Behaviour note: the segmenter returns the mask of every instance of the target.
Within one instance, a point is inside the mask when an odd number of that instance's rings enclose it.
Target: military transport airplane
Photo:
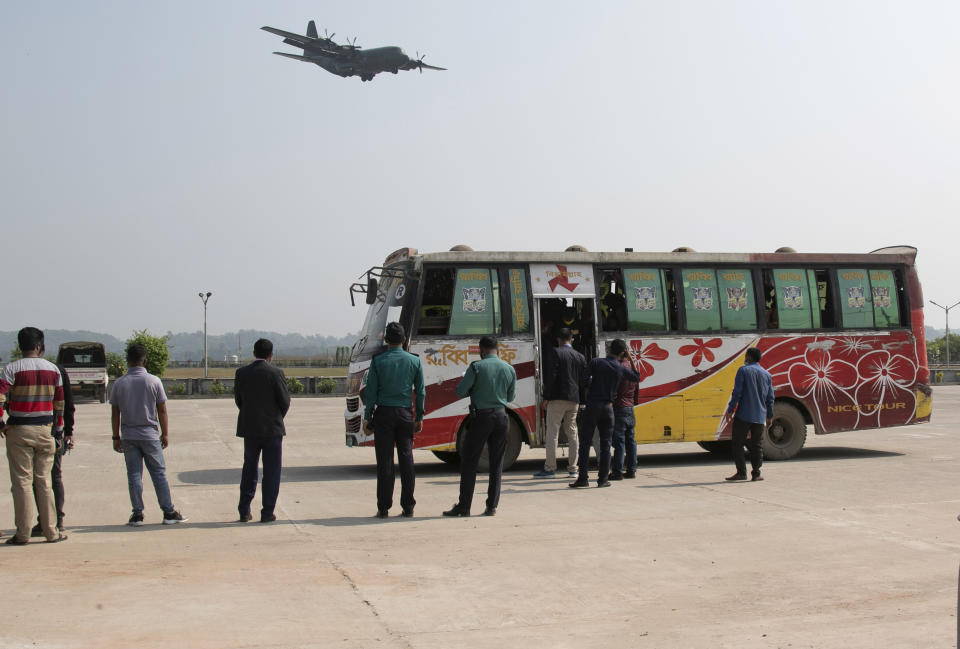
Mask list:
[[[308,24],[306,36],[266,26],[261,29],[284,38],[283,43],[302,49],[303,55],[278,52],[274,54],[301,61],[313,63],[332,73],[343,77],[358,76],[364,81],[368,81],[381,72],[390,72],[395,74],[400,70],[424,69],[445,70],[445,68],[428,65],[423,62],[424,55],[412,60],[398,47],[393,46],[365,49],[355,45],[356,38],[346,44],[338,44],[332,40],[334,34],[319,36],[315,23],[312,19]]]

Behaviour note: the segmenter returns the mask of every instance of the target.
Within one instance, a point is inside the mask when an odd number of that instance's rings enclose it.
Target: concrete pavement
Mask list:
[[[68,542],[54,545],[0,546],[0,574],[7,597],[0,617],[0,647],[361,647],[430,649],[528,647],[775,648],[955,647],[960,503],[955,486],[960,465],[960,386],[936,387],[932,424],[811,438],[798,459],[765,465],[765,482],[725,484],[733,464],[686,444],[641,447],[639,478],[606,489],[570,490],[564,479],[532,480],[529,476],[542,466],[543,450],[524,450],[517,465],[505,477],[500,510],[495,518],[443,519],[439,514],[457,499],[458,475],[427,452],[418,452],[417,518],[376,521],[374,450],[343,447],[342,399],[296,399],[290,411],[277,524],[234,524],[243,445],[234,435],[235,409],[231,400],[170,401],[171,443],[166,455],[175,504],[191,522],[164,527],[150,483],[145,484],[146,527],[124,526],[130,510],[122,457],[110,449],[109,405],[82,403],[77,412],[78,449],[64,459]],[[0,478],[0,524],[9,537],[13,519],[8,477]],[[486,480],[480,477],[473,511],[481,513]]]

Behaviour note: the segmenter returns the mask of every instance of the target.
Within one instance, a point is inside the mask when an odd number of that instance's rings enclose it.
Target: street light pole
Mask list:
[[[207,302],[212,295],[211,291],[206,293],[200,292],[199,295],[203,303],[204,317],[203,340],[204,372],[204,378],[208,378],[207,338]]]
[[[945,336],[946,358],[946,365],[949,370],[950,362],[949,319],[949,311],[956,306],[960,305],[960,301],[948,307],[945,307],[932,300],[929,300],[931,304],[937,306],[945,311]]]

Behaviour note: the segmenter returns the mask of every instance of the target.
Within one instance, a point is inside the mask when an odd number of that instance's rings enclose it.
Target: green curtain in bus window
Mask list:
[[[777,304],[780,329],[810,329],[812,325],[811,311],[812,301],[806,272],[801,269],[775,269],[773,270],[777,299]]]
[[[888,269],[870,270],[870,281],[876,327],[883,328],[900,326],[900,319],[898,297],[894,272]]]
[[[817,329],[821,327],[821,312],[826,301],[826,286],[824,286],[824,291],[822,295],[816,277],[816,271],[808,268],[807,273],[807,278],[811,296],[812,322],[813,328]]]
[[[493,291],[490,270],[485,268],[479,269],[462,268],[457,270],[449,332],[450,335],[479,335],[493,333],[495,297]]]
[[[512,316],[513,333],[528,333],[531,329],[529,300],[527,295],[526,274],[524,269],[516,268],[508,269],[509,292]]]
[[[840,296],[842,319],[844,328],[870,328],[874,327],[872,300],[868,275],[866,269],[838,269],[837,274]]]
[[[666,304],[662,273],[661,269],[639,268],[625,268],[623,272],[629,323],[628,328],[632,331],[661,331],[666,330]]]
[[[688,330],[697,331],[717,330],[721,328],[716,276],[713,269],[683,269],[681,273],[683,280],[683,289]]]
[[[717,275],[719,290],[719,299],[723,330],[751,330],[757,328],[756,311],[754,304],[751,270],[746,269],[717,269]]]

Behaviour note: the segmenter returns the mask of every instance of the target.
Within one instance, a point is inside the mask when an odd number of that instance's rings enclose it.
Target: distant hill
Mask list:
[[[305,335],[297,333],[283,334],[275,332],[252,330],[242,330],[220,335],[207,335],[208,356],[214,360],[222,360],[226,356],[237,354],[241,359],[252,357],[252,348],[255,341],[261,337],[269,339],[274,343],[275,353],[279,358],[290,357],[308,358],[332,354],[337,346],[351,346],[360,334],[352,334],[340,337],[315,335]],[[44,331],[48,355],[55,355],[60,344],[73,341],[93,341],[102,342],[108,352],[124,353],[125,341],[108,334],[82,330],[50,330]],[[202,331],[188,333],[167,333],[170,349],[170,359],[178,361],[203,360],[203,338]],[[0,358],[7,362],[11,351],[17,346],[17,331],[0,331]],[[152,331],[153,335],[163,335]]]

